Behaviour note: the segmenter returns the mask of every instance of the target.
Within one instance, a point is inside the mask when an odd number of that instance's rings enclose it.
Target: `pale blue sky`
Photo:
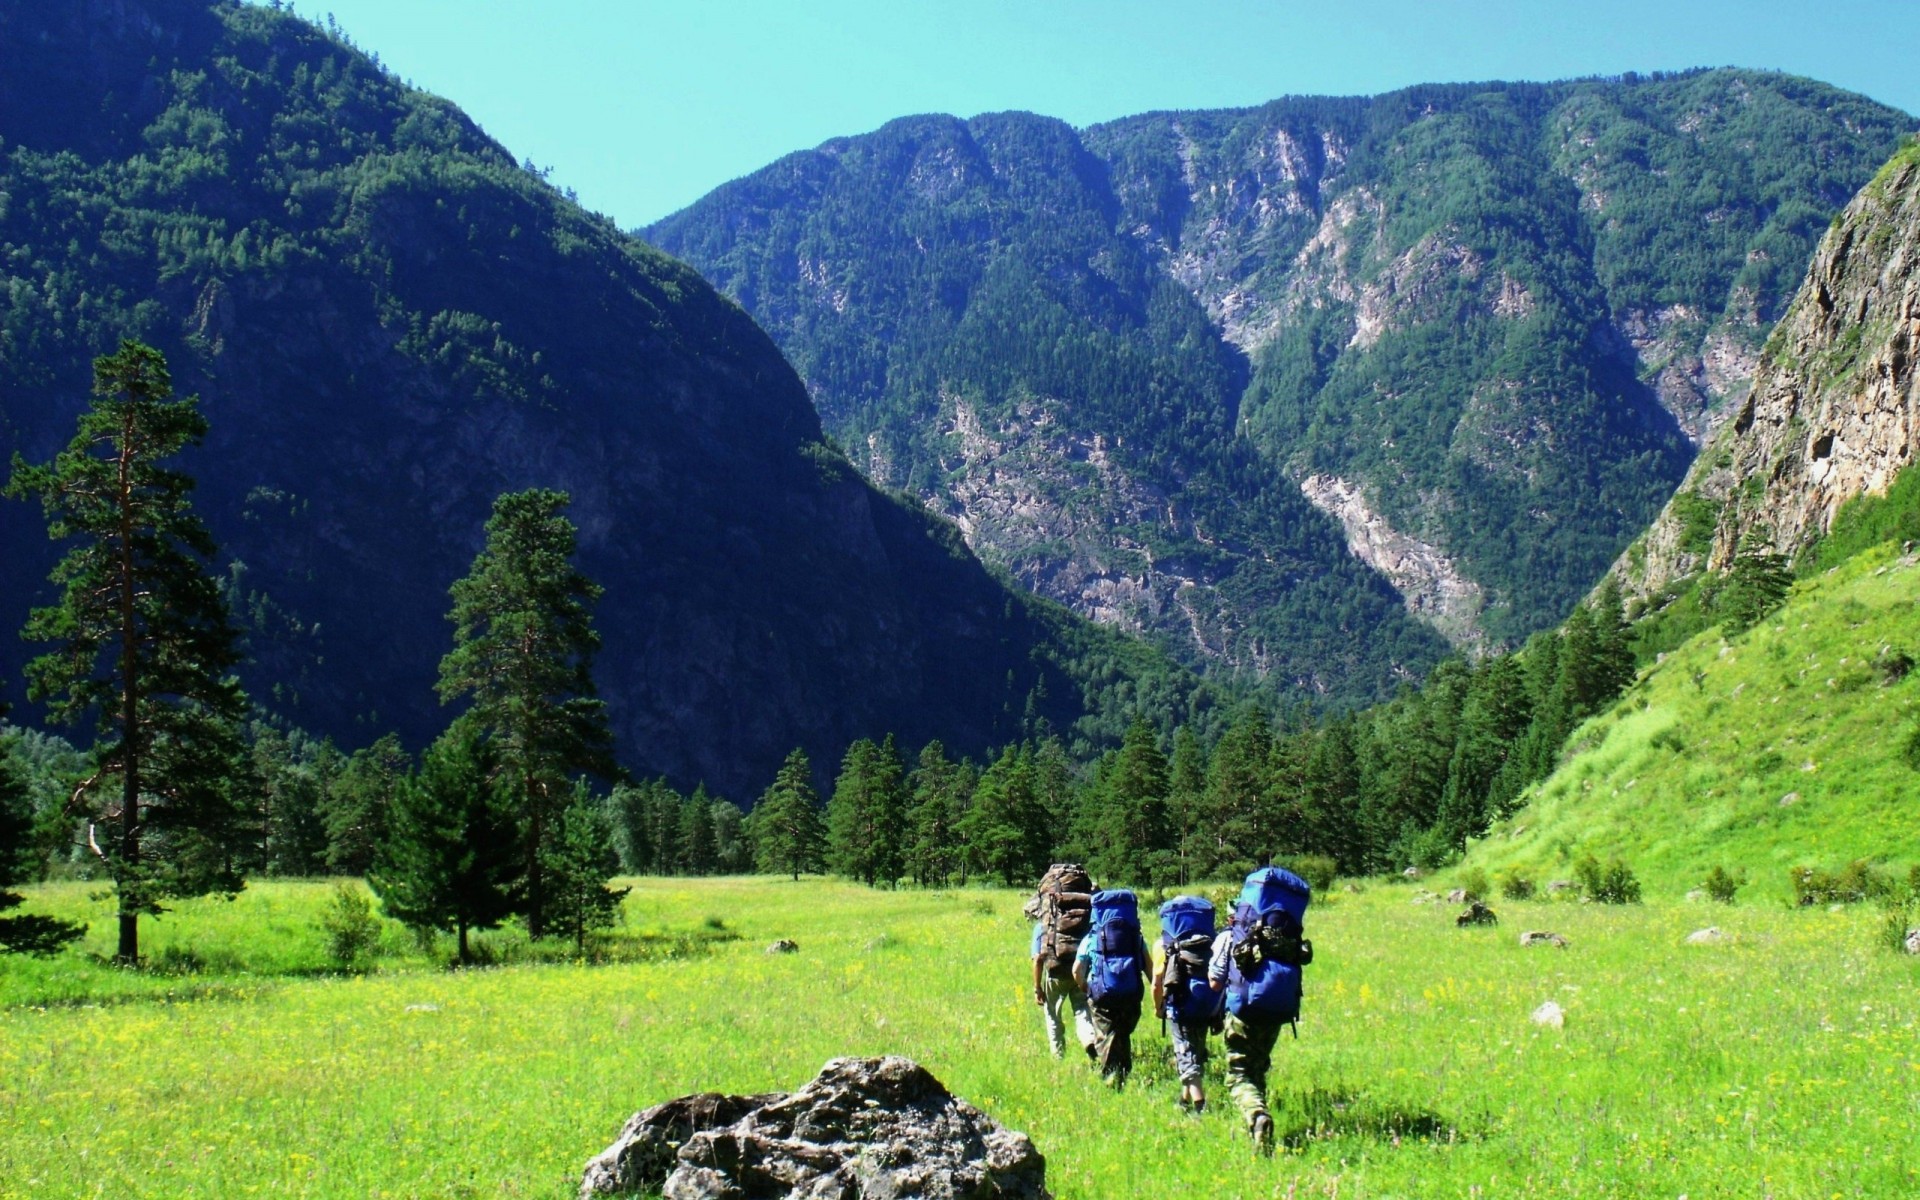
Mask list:
[[[627,228],[647,223],[786,153],[912,113],[1030,109],[1081,125],[1154,109],[1244,106],[1289,94],[1370,94],[1428,81],[1535,79],[1727,65],[1783,69],[1849,88],[1910,112],[1920,111],[1920,74],[1913,65],[1920,10],[1911,0],[1632,0],[1451,3],[1439,0],[947,0],[296,0],[308,18],[332,13],[352,38],[407,79],[454,100],[519,157],[553,169],[552,179]]]

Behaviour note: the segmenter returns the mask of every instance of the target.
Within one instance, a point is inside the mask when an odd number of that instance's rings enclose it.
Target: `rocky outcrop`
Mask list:
[[[1920,153],[1910,149],[1896,156],[1848,205],[1821,242],[1800,291],[1769,338],[1747,397],[1696,463],[1680,493],[1615,570],[1634,593],[1650,593],[1700,568],[1722,569],[1751,541],[1790,557],[1803,552],[1827,532],[1840,506],[1857,495],[1882,493],[1913,459],[1920,436],[1920,399],[1915,386],[1915,357],[1920,354]]]
[[[948,1092],[929,1072],[909,1059],[893,1057],[832,1059],[815,1079],[795,1093],[743,1096],[708,1093],[683,1097],[643,1111],[631,1118],[614,1144],[588,1164],[582,1180],[581,1199],[657,1190],[664,1200],[908,1200],[1047,1200],[1044,1159],[1026,1135],[1008,1130]]]
[[[1486,640],[1476,620],[1485,603],[1483,588],[1464,576],[1438,547],[1397,530],[1369,504],[1360,485],[1331,475],[1312,475],[1301,481],[1301,490],[1314,505],[1341,522],[1351,553],[1387,577],[1401,594],[1408,611],[1437,630],[1455,647],[1477,653],[1486,650]]]

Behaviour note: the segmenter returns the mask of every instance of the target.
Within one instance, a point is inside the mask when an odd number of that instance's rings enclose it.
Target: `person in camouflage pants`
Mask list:
[[[1265,1155],[1272,1152],[1275,1128],[1267,1106],[1267,1084],[1274,1046],[1285,1023],[1248,1019],[1229,1013],[1225,1017],[1223,1042],[1226,1052],[1226,1081],[1229,1094],[1244,1119],[1257,1150]],[[1217,991],[1226,989],[1231,964],[1232,932],[1229,928],[1216,936],[1208,971],[1209,984]]]

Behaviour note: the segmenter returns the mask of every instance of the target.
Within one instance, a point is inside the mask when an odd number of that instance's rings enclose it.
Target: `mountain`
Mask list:
[[[1920,397],[1916,397],[1914,360],[1920,343],[1920,150],[1910,145],[1894,156],[1837,216],[1820,244],[1803,285],[1767,342],[1751,389],[1732,420],[1696,462],[1683,488],[1618,566],[1631,591],[1649,595],[1684,585],[1703,568],[1723,571],[1740,551],[1757,547],[1800,559],[1827,535],[1850,501],[1886,496],[1900,472],[1913,463],[1920,436]],[[1861,517],[1873,506],[1863,502],[1855,511]]]
[[[909,118],[785,158],[643,231],[650,241],[688,260],[763,323],[809,383],[829,431],[873,478],[908,490],[957,520],[975,550],[1032,589],[1096,619],[1149,634],[1195,667],[1356,701],[1384,695],[1449,649],[1507,646],[1558,621],[1668,499],[1727,397],[1736,394],[1828,217],[1868,178],[1912,121],[1902,113],[1811,81],[1765,72],[1724,70],[1561,83],[1424,86],[1370,99],[1292,98],[1248,110],[1150,114],[1080,130],[1032,114]]]
[[[1194,682],[1148,652],[1002,586],[941,520],[864,482],[826,441],[804,385],[753,320],[689,269],[584,211],[515,160],[448,102],[408,87],[335,36],[277,9],[189,0],[2,0],[0,13],[0,383],[0,455],[43,461],[70,437],[89,384],[89,359],[133,335],[166,351],[180,392],[200,395],[213,434],[188,460],[254,655],[243,679],[258,698],[307,728],[356,744],[396,727],[417,744],[445,722],[431,687],[450,638],[448,585],[468,569],[494,496],[537,484],[571,492],[584,570],[605,587],[597,676],[625,766],[750,798],[796,744],[829,765],[852,738],[889,732],[976,753],[1046,723],[1072,737],[1116,736],[1134,704],[1193,719]],[[0,503],[0,629],[18,629],[30,604],[48,602],[54,548],[28,504]],[[16,693],[28,645],[0,637],[0,675]]]
[[[1564,872],[1567,856],[1583,850],[1621,858],[1674,891],[1696,886],[1713,866],[1745,871],[1766,894],[1788,893],[1788,867],[1841,868],[1859,858],[1911,865],[1917,859],[1910,797],[1920,760],[1920,677],[1913,669],[1920,647],[1920,573],[1913,547],[1920,534],[1920,405],[1913,359],[1920,328],[1920,149],[1909,144],[1894,156],[1832,222],[1794,299],[1768,339],[1749,393],[1703,451],[1684,488],[1615,569],[1626,587],[1641,594],[1644,625],[1669,646],[1622,701],[1574,732],[1564,761],[1509,821],[1495,827],[1473,853],[1477,862]],[[1774,553],[1795,563],[1800,577],[1784,607],[1742,633],[1727,632],[1714,601],[1741,559]]]

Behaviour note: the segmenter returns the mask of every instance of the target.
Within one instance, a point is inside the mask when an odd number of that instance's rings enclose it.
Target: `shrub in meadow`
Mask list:
[[[1703,888],[1711,899],[1724,904],[1732,904],[1738,891],[1747,883],[1747,877],[1744,871],[1728,871],[1723,865],[1714,865],[1703,880]]]
[[[371,899],[362,889],[342,882],[336,888],[317,920],[325,937],[329,958],[343,970],[355,970],[378,946],[382,924],[373,911]]]
[[[1641,899],[1641,887],[1636,875],[1626,863],[1615,858],[1603,864],[1593,854],[1586,854],[1574,863],[1574,873],[1585,897],[1597,903],[1622,904],[1639,903]]]
[[[1796,903],[1801,906],[1838,903],[1850,904],[1872,899],[1887,900],[1897,896],[1901,886],[1890,875],[1877,869],[1867,860],[1861,858],[1836,871],[1810,866],[1799,866],[1790,869],[1790,880]]]
[[[1486,872],[1477,866],[1463,870],[1458,877],[1458,882],[1467,902],[1483,901],[1491,895],[1491,887]]]
[[[1504,898],[1515,901],[1532,899],[1537,889],[1536,882],[1532,876],[1520,868],[1511,868],[1501,874],[1499,882],[1500,891]]]
[[[1306,881],[1315,892],[1323,892],[1332,888],[1338,872],[1337,861],[1328,855],[1303,854],[1294,857],[1282,864]]]

